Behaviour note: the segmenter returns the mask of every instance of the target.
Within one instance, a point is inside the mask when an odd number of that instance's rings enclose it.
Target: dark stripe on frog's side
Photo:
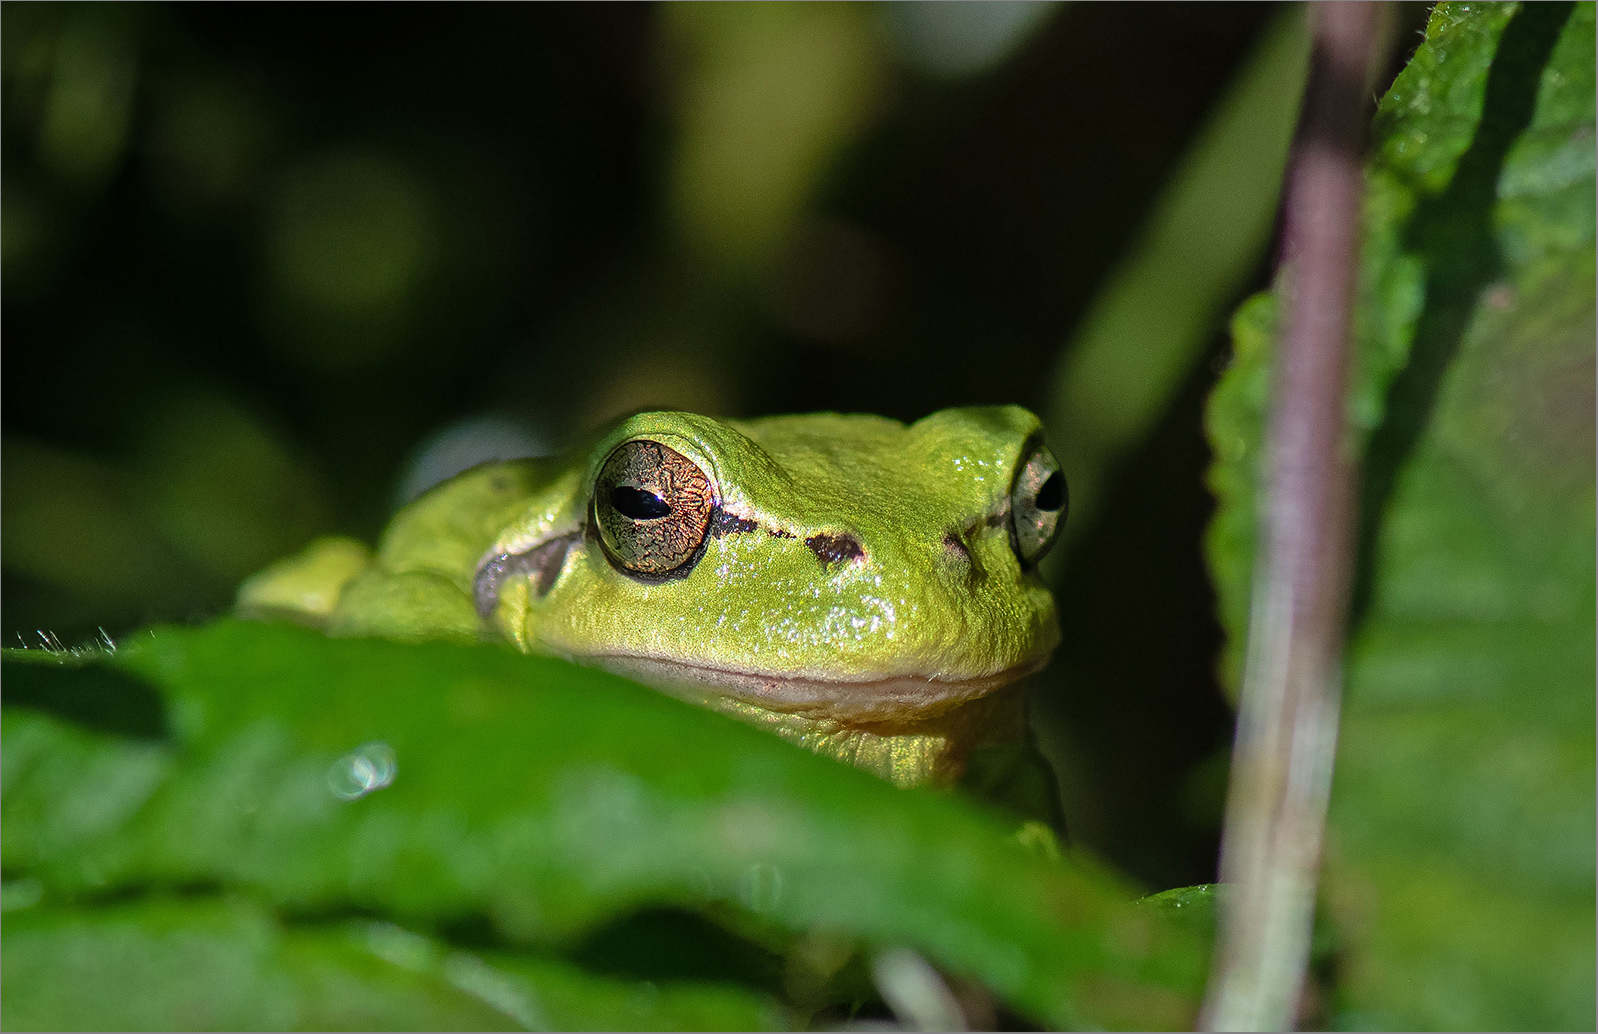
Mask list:
[[[587,528],[581,528],[576,531],[547,540],[523,553],[493,555],[480,564],[474,578],[474,601],[477,613],[487,621],[497,608],[501,587],[508,578],[524,575],[532,576],[534,596],[541,599],[550,592],[561,572],[569,550],[584,538]],[[718,506],[712,513],[707,538],[758,531],[760,526],[757,522],[729,513]],[[672,575],[679,577],[687,574],[698,561],[697,555],[694,560]]]
[[[583,530],[549,539],[523,554],[498,554],[487,559],[479,566],[474,579],[474,601],[478,614],[485,620],[490,618],[498,604],[500,588],[506,579],[520,575],[530,575],[533,579],[533,588],[536,596],[543,597],[550,591],[564,564],[568,551],[582,539]]]
[[[759,529],[760,525],[756,521],[733,514],[723,509],[719,505],[714,509],[708,528],[708,534],[712,537],[720,538],[726,535],[753,532]]]

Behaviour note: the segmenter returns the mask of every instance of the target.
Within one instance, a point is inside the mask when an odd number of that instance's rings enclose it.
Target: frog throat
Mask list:
[[[773,732],[786,740],[821,755],[861,768],[901,787],[927,785],[950,786],[962,778],[971,750],[984,745],[1019,741],[1025,734],[1025,698],[1019,686],[1011,686],[947,709],[935,717],[911,722],[850,723],[770,710],[728,695],[704,700],[704,706]]]
[[[741,713],[746,710],[855,725],[882,724],[917,725],[976,701],[1044,666],[1045,657],[992,674],[961,679],[940,679],[934,676],[900,675],[847,680],[741,672],[675,660],[616,654],[598,654],[580,660],[655,687],[690,702],[722,710],[724,700]]]

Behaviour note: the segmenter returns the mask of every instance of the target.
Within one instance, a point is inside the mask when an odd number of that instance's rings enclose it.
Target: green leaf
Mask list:
[[[3,958],[7,1026],[13,1029],[260,1029],[557,1030],[612,1029],[699,1030],[780,1029],[785,1018],[770,1000],[739,988],[650,983],[594,977],[558,961],[462,951],[383,921],[368,920],[296,927],[283,924],[262,907],[242,898],[163,898],[91,908],[34,907],[7,916]]]
[[[1583,1029],[1594,1025],[1594,293],[1594,7],[1584,4],[1439,4],[1420,49],[1380,105],[1369,169],[1352,417],[1365,458],[1360,549],[1324,879],[1326,903],[1341,944],[1336,1019],[1346,1025],[1398,1028]],[[1244,307],[1234,325],[1238,358],[1212,399],[1208,425],[1216,460],[1209,478],[1222,504],[1207,545],[1230,642],[1224,668],[1235,681],[1246,626],[1263,411],[1268,390],[1274,302],[1264,298]]]
[[[1182,924],[1207,941],[1213,939],[1216,930],[1217,908],[1217,899],[1221,886],[1216,884],[1206,884],[1175,888],[1145,897],[1139,902],[1144,906]]]
[[[1230,365],[1210,396],[1206,411],[1206,432],[1214,458],[1205,480],[1217,501],[1217,510],[1205,534],[1205,553],[1215,586],[1220,620],[1227,633],[1219,663],[1222,684],[1235,704],[1241,677],[1257,527],[1257,502],[1266,409],[1270,392],[1270,358],[1278,318],[1275,295],[1259,294],[1245,302],[1231,321],[1232,353]]]
[[[6,654],[7,709],[3,844],[7,870],[39,881],[48,899],[92,903],[111,893],[198,886],[234,888],[298,916],[360,910],[421,931],[442,931],[479,916],[506,946],[559,951],[639,908],[701,911],[748,936],[786,948],[796,935],[829,937],[875,950],[907,946],[952,973],[980,981],[1014,1006],[1052,1025],[1176,1026],[1190,1021],[1204,962],[1199,940],[1132,903],[1125,887],[1083,861],[1065,865],[1017,842],[1009,825],[948,792],[902,791],[855,769],[817,757],[768,734],[593,670],[483,647],[329,639],[300,628],[229,621],[196,630],[160,629],[110,655],[43,665],[15,650]],[[155,741],[88,730],[60,716],[55,683],[80,678],[84,665],[126,683],[130,674],[160,692],[171,737]],[[51,808],[71,810],[108,783],[125,804],[112,815],[57,831]],[[130,757],[154,750],[154,782]],[[97,785],[81,775],[91,768],[106,772]]]

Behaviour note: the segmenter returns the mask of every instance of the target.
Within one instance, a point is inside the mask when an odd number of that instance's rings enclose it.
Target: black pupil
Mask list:
[[[1042,511],[1058,511],[1064,506],[1066,499],[1066,483],[1060,471],[1055,471],[1044,483],[1037,492],[1035,499],[1035,506]]]
[[[671,507],[665,500],[655,493],[629,486],[621,486],[613,489],[610,494],[610,500],[613,507],[624,516],[636,520],[658,519],[671,514]]]

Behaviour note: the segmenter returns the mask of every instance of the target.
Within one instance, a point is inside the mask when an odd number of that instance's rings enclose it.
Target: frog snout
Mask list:
[[[941,538],[940,566],[955,581],[973,584],[985,580],[987,573],[980,559],[975,540],[981,531],[980,527],[947,531]]]

